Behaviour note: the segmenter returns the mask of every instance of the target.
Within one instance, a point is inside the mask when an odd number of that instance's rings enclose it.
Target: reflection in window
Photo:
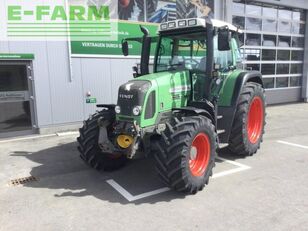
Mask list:
[[[246,69],[249,70],[253,70],[260,71],[260,65],[258,64],[246,64]]]
[[[288,83],[289,79],[288,77],[278,77],[280,78],[276,78],[276,88],[281,88],[288,87]]]
[[[292,24],[292,34],[304,34],[305,32],[305,24],[299,23],[295,23],[294,21]]]
[[[276,50],[271,50],[263,49],[262,52],[262,60],[271,61],[272,59],[272,61],[276,60]]]
[[[257,18],[253,18],[247,17],[246,24],[246,29],[249,30],[260,31],[261,29],[262,24],[262,20]]]
[[[263,75],[275,75],[275,64],[262,64],[262,69],[261,71]]]
[[[265,89],[275,88],[274,87],[275,79],[273,78],[263,78],[263,82]]]
[[[291,37],[287,36],[279,36],[278,41],[278,46],[281,47],[290,47],[291,45]]]
[[[287,9],[279,9],[279,18],[284,19],[292,20],[290,19],[292,19],[292,11]]]
[[[275,18],[277,17],[277,13],[278,11],[276,7],[272,6],[263,6],[263,16],[266,17],[270,17]]]
[[[276,20],[268,19],[263,19],[263,31],[272,32],[277,32],[277,22]]]
[[[292,51],[292,60],[295,61],[303,61],[303,51],[294,51],[296,50]]]
[[[232,21],[234,25],[242,29],[245,29],[245,18],[243,17],[237,16],[233,16],[233,21]]]
[[[302,82],[301,84],[302,78],[303,77],[291,77],[290,80],[290,87],[294,87],[301,86]]]
[[[261,44],[261,35],[257,34],[247,34],[246,43],[246,45],[251,46],[260,46]]]
[[[274,46],[272,47],[276,46],[276,44],[277,36],[273,35],[263,35],[263,46]]]
[[[286,21],[279,21],[279,32],[282,33],[286,33],[290,34],[291,32],[291,23]]]
[[[243,15],[245,12],[245,6],[244,1],[240,1],[236,0],[238,1],[234,1],[232,5],[233,5],[233,14]]]
[[[291,74],[302,74],[303,70],[303,68],[302,64],[292,64],[291,67]]]
[[[294,10],[293,13],[293,20],[301,21],[299,20],[304,21],[305,21],[305,15],[304,11],[300,10]]]
[[[260,61],[261,51],[260,49],[245,49],[245,59],[248,61]]]
[[[289,74],[289,70],[290,64],[277,64],[277,74]]]
[[[289,61],[290,59],[290,51],[288,50],[278,50],[277,55],[277,60],[285,61]]]
[[[251,15],[260,16],[262,11],[262,7],[257,5],[247,4],[246,7],[246,14]]]
[[[292,47],[302,47],[300,48],[304,47],[304,38],[302,37],[293,37],[292,40]]]

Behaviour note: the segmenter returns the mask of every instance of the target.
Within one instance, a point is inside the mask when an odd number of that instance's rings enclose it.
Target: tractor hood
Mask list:
[[[118,107],[119,109],[117,118],[124,118],[131,121],[134,120],[143,127],[154,125],[157,117],[161,113],[173,110],[171,109],[186,106],[190,95],[191,87],[191,82],[188,71],[175,71],[173,72],[162,72],[145,75],[130,81],[120,87],[118,97]],[[139,107],[140,113],[138,114],[138,109]]]

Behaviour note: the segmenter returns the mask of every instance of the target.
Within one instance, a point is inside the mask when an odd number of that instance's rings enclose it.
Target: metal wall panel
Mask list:
[[[83,104],[82,106],[83,98],[81,93],[82,91],[82,80],[80,75],[72,76],[72,80],[70,80],[70,75],[68,46],[66,42],[47,42],[47,53],[49,69],[50,91],[52,109],[53,117],[53,124],[58,124],[74,122],[83,121]]]
[[[111,93],[112,92],[111,85],[111,80],[110,59],[95,59],[81,58],[81,73],[83,88],[83,92],[81,92],[83,99],[82,104],[84,104],[84,118],[87,118],[89,115],[94,113],[96,109],[96,104],[86,104],[86,96],[87,92],[90,92],[92,97],[97,99],[97,103],[103,103],[108,104],[112,102]],[[73,65],[73,71],[75,68]]]

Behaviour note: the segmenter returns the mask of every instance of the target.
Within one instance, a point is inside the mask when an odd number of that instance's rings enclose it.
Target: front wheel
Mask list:
[[[114,154],[104,153],[99,146],[98,142],[99,136],[99,128],[98,121],[99,119],[104,120],[108,120],[112,124],[115,119],[115,113],[110,110],[104,110],[99,112],[98,112],[92,116],[84,122],[84,126],[80,130],[80,135],[77,139],[79,145],[78,149],[80,153],[80,157],[89,165],[94,168],[98,170],[112,171],[120,168],[126,164],[127,160],[126,156],[119,154]],[[111,132],[111,126],[107,126],[107,132]]]
[[[160,138],[155,144],[156,153],[155,154],[156,168],[159,175],[164,182],[170,187],[177,191],[194,194],[203,189],[205,185],[209,183],[209,178],[212,174],[212,170],[215,165],[217,138],[214,125],[212,123],[208,118],[201,116],[192,116],[190,117],[185,117],[182,119],[173,118],[171,122],[167,123],[167,127]]]
[[[260,145],[263,140],[264,128],[266,123],[265,120],[266,113],[265,110],[265,99],[264,90],[260,84],[250,82],[245,84],[240,96],[239,101],[237,108],[230,137],[229,148],[233,153],[241,155],[248,156],[255,154],[260,147]]]

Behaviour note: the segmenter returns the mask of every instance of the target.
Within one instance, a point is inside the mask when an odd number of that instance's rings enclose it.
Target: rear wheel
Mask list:
[[[249,156],[255,154],[260,147],[263,138],[265,123],[265,99],[264,90],[259,83],[246,83],[242,91],[237,108],[230,137],[229,148],[233,153],[241,155]]]
[[[215,165],[216,149],[217,144],[216,139],[217,138],[214,126],[210,120],[202,116],[194,116],[181,119],[174,118],[170,123],[167,123],[167,128],[163,133],[160,139],[155,144],[156,153],[155,154],[156,168],[159,175],[164,182],[170,187],[178,191],[194,194],[203,189],[205,184],[208,184],[209,178],[212,174],[212,170]]]
[[[80,130],[80,135],[77,139],[79,144],[78,149],[80,153],[80,157],[89,165],[94,168],[98,170],[112,171],[120,168],[126,164],[127,158],[120,154],[111,154],[102,152],[98,144],[99,132],[98,120],[102,118],[102,120],[106,120],[110,121],[110,126],[107,127],[107,131],[110,132],[111,126],[115,118],[115,114],[110,110],[104,110],[95,114],[90,118],[84,122],[84,126]]]

